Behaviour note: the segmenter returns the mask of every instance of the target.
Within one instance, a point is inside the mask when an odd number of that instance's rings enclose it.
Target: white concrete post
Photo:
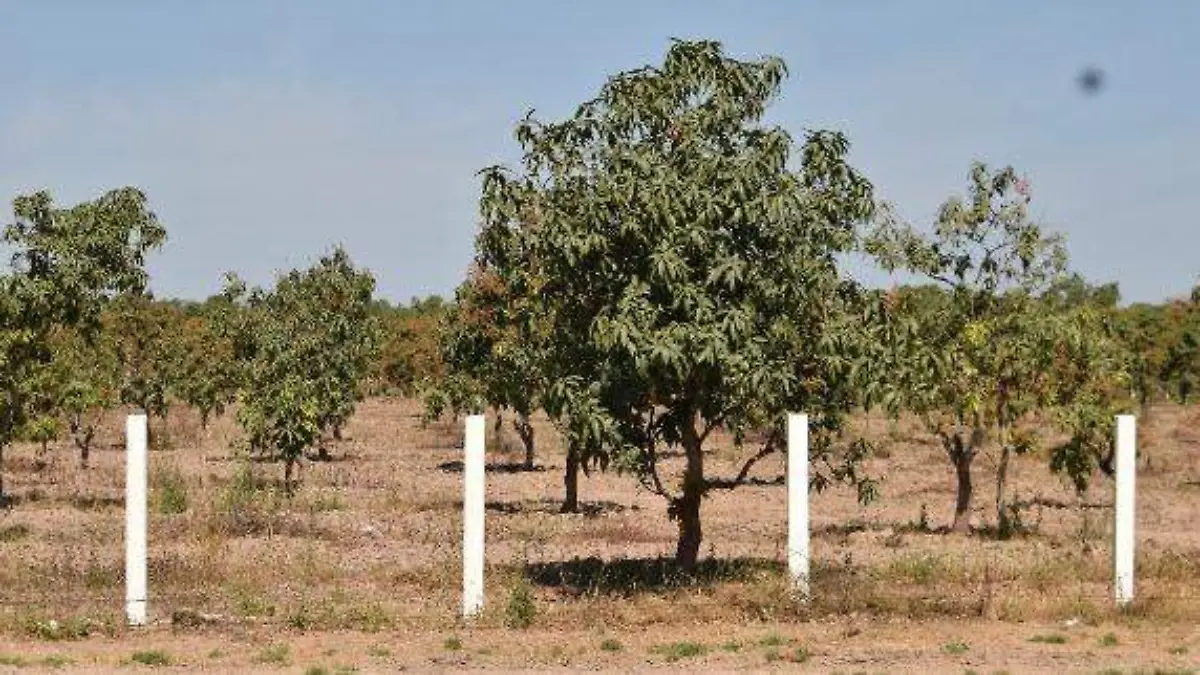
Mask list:
[[[484,600],[485,489],[485,419],[484,415],[471,415],[466,418],[464,451],[463,550],[463,597],[462,614],[467,618],[478,615],[483,610]]]
[[[788,566],[793,592],[799,601],[807,601],[810,592],[809,579],[810,562],[809,557],[809,452],[808,419],[806,414],[789,414],[787,420],[788,453],[787,458],[788,520]]]
[[[1134,599],[1135,555],[1135,519],[1136,449],[1136,418],[1131,415],[1121,415],[1117,417],[1116,442],[1116,475],[1113,559],[1114,571],[1114,590],[1116,602],[1119,606],[1128,605]]]
[[[126,521],[126,613],[129,626],[141,626],[147,623],[147,497],[148,472],[147,451],[147,415],[140,411],[126,417],[126,486],[125,499]]]

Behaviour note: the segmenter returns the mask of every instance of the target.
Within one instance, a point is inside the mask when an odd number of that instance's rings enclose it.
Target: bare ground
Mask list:
[[[0,671],[60,668],[99,673],[167,660],[171,668],[234,672],[379,672],[452,668],[637,670],[650,668],[803,669],[819,672],[1188,672],[1200,669],[1200,418],[1196,410],[1161,406],[1140,424],[1138,600],[1129,611],[1116,612],[1110,598],[1111,483],[1102,479],[1082,498],[1046,471],[1043,458],[1018,458],[1010,482],[1021,503],[1025,533],[1004,542],[990,535],[993,460],[977,460],[976,520],[982,531],[970,537],[942,534],[953,503],[953,476],[939,448],[910,421],[860,420],[880,446],[868,469],[884,478],[882,500],[862,508],[849,491],[835,489],[814,497],[814,596],[806,608],[788,601],[782,567],[786,510],[781,458],[768,458],[755,467],[756,484],[714,494],[704,505],[706,562],[695,579],[684,582],[660,559],[673,553],[675,532],[662,499],[639,489],[631,477],[597,473],[581,481],[584,514],[560,515],[562,451],[548,425],[539,424],[539,472],[514,471],[521,454],[513,433],[490,440],[488,485],[488,609],[469,626],[459,621],[461,483],[457,426],[449,421],[422,428],[414,402],[377,399],[364,403],[329,462],[305,464],[299,494],[289,501],[271,486],[282,473],[272,464],[253,465],[258,491],[233,478],[246,470],[230,448],[238,433],[228,417],[201,431],[192,416],[177,411],[157,434],[169,448],[152,451],[151,627],[123,628],[123,470],[119,418],[112,418],[87,471],[79,469],[65,443],[40,467],[31,446],[9,451],[6,482],[16,501],[0,518]],[[732,476],[743,458],[719,438],[708,461],[713,474]],[[532,620],[528,628],[507,627],[523,618]]]

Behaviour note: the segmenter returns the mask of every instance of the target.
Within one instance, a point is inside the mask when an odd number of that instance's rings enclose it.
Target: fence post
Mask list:
[[[1132,415],[1121,415],[1117,417],[1116,442],[1116,472],[1114,536],[1113,553],[1115,599],[1118,606],[1126,606],[1134,599],[1135,557],[1135,527],[1136,455],[1136,418]]]
[[[144,626],[147,621],[147,485],[148,481],[147,442],[147,417],[144,412],[138,411],[126,417],[126,487],[125,494],[126,528],[125,536],[126,542],[126,613],[128,624],[132,626]]]
[[[788,442],[787,465],[788,513],[788,567],[793,593],[800,602],[807,602],[810,593],[809,574],[810,569],[809,550],[809,452],[808,419],[806,414],[789,414],[787,418],[787,436]]]
[[[484,603],[485,490],[485,415],[471,415],[466,418],[464,450],[463,551],[463,590],[462,613],[465,619],[475,616],[482,611]]]

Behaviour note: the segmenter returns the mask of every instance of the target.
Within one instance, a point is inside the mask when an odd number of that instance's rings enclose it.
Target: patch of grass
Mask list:
[[[392,652],[387,648],[381,645],[372,645],[367,650],[368,655],[374,658],[389,658],[392,656]]]
[[[779,661],[782,659],[782,655],[777,648],[771,648],[764,653],[764,657],[767,663],[774,663]]]
[[[150,666],[169,666],[171,663],[171,657],[163,650],[143,650],[134,652],[130,658],[133,663]]]
[[[312,498],[309,504],[309,510],[312,514],[339,511],[346,509],[347,505],[345,501],[336,493],[319,493]]]
[[[679,661],[684,659],[697,657],[705,654],[707,650],[705,646],[699,643],[690,641],[682,641],[656,647],[652,651],[662,656],[667,662],[671,663]]]
[[[740,651],[742,646],[737,640],[731,640],[724,643],[720,646],[720,649],[725,652],[732,653],[736,653]]]
[[[1176,646],[1169,649],[1168,653],[1175,656],[1186,655],[1188,652],[1188,647],[1180,645],[1182,646]]]
[[[792,651],[789,656],[789,660],[793,663],[804,663],[808,661],[810,656],[809,652],[804,647],[798,647]]]
[[[244,618],[256,618],[271,617],[275,615],[276,609],[274,605],[250,588],[239,587],[233,589],[231,593],[234,606],[239,615]]]
[[[392,618],[379,602],[372,602],[367,604],[352,606],[346,613],[343,623],[348,628],[373,633],[377,633],[391,624]]]
[[[1118,645],[1119,643],[1118,637],[1113,633],[1107,633],[1099,638],[1098,643],[1100,646],[1107,647],[1113,647]]]
[[[305,675],[347,675],[358,672],[358,668],[346,665],[338,665],[331,671],[323,666],[311,666],[304,671]]]
[[[156,472],[152,484],[155,508],[158,513],[166,515],[182,514],[188,510],[189,502],[189,497],[186,479],[180,470],[175,467],[167,467]]]
[[[883,573],[887,578],[894,579],[898,578],[919,585],[929,585],[942,576],[940,573],[943,567],[941,559],[934,555],[925,553],[909,554],[897,557],[886,567]]]
[[[622,644],[616,639],[609,638],[601,642],[600,647],[601,650],[607,652],[620,652],[623,648]]]
[[[301,606],[287,618],[288,625],[294,629],[302,632],[313,628],[314,620],[309,614],[305,606]]]
[[[29,665],[29,662],[22,657],[18,655],[0,654],[0,665],[20,668]]]
[[[213,649],[206,655],[208,659],[214,659],[212,660],[223,658],[225,655],[223,651],[219,649]]]
[[[61,623],[54,619],[29,621],[26,625],[26,631],[30,636],[46,641],[80,640],[87,637],[91,634],[93,626],[91,620],[79,618],[72,618]]]
[[[463,648],[463,641],[457,636],[452,636],[443,641],[443,648],[447,651],[461,651]]]
[[[20,541],[26,539],[31,534],[31,530],[27,525],[21,524],[9,525],[0,528],[0,543],[8,543]]]
[[[511,589],[505,611],[505,625],[510,628],[523,629],[530,627],[534,622],[537,612],[537,608],[534,601],[532,587],[527,579],[523,578]]]
[[[291,656],[290,647],[285,644],[274,644],[266,647],[255,657],[256,663],[283,666],[289,665],[291,661]]]
[[[1045,644],[1064,644],[1068,642],[1068,638],[1066,636],[1059,634],[1053,633],[1051,634],[1044,634],[1035,635],[1029,639],[1029,642]]]
[[[961,641],[949,642],[943,646],[943,651],[948,654],[953,655],[960,655],[969,651],[969,645]]]
[[[775,633],[771,633],[761,639],[759,644],[764,647],[778,647],[786,644],[787,640],[783,637]]]
[[[45,667],[58,669],[59,668],[63,668],[74,663],[72,659],[61,655],[48,655],[40,660],[39,664]]]

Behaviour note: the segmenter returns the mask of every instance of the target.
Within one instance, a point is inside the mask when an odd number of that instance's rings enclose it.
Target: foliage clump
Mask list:
[[[542,402],[585,467],[613,465],[638,476],[644,486],[668,500],[668,515],[679,523],[678,561],[694,567],[702,539],[700,508],[706,494],[738,485],[756,459],[782,449],[784,412],[809,412],[814,432],[813,453],[828,471],[814,472],[817,488],[834,479],[849,480],[871,497],[874,487],[853,468],[864,455],[860,444],[834,456],[833,442],[849,410],[861,403],[877,344],[867,320],[880,306],[839,270],[838,256],[855,249],[858,225],[873,212],[872,185],[848,164],[849,141],[839,132],[809,132],[795,157],[791,134],[761,121],[787,74],[779,58],[742,61],[727,56],[719,43],[677,41],[661,64],[618,74],[568,120],[548,124],[529,117],[515,131],[524,154],[521,169],[485,168],[475,275],[503,300],[487,304],[500,327],[521,336],[520,344],[534,347]],[[740,445],[751,433],[765,430],[763,441],[740,475],[716,479],[705,468],[704,442],[719,428],[730,430]],[[682,447],[687,465],[677,486],[659,474],[661,453],[669,446]]]
[[[307,270],[294,270],[279,278],[274,290],[250,289],[234,276],[230,278],[224,293],[226,306],[218,318],[223,334],[231,338],[235,355],[244,365],[239,391],[237,417],[252,451],[277,458],[285,466],[285,490],[293,490],[293,470],[308,450],[322,446],[326,434],[338,435],[363,394],[360,386],[374,356],[378,338],[377,322],[369,311],[374,284],[371,273],[355,268],[346,252],[339,248]]]

